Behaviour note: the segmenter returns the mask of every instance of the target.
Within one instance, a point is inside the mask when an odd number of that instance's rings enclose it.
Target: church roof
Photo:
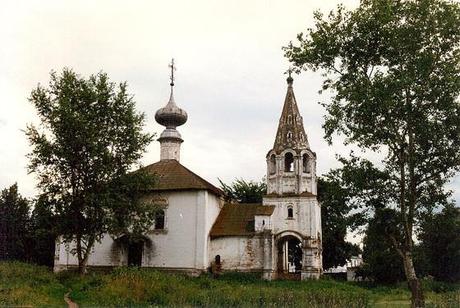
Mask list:
[[[163,160],[145,167],[143,169],[158,176],[158,181],[153,189],[155,191],[166,191],[189,190],[206,190],[211,192],[218,196],[223,195],[223,191],[205,180],[187,168],[182,165],[175,159],[169,159],[167,160]]]
[[[259,204],[231,204],[229,203],[224,205],[217,218],[210,232],[210,237],[235,236],[246,236],[255,234],[254,225],[254,216],[259,215],[272,215],[274,210],[275,206],[266,206]]]
[[[293,80],[290,76],[287,80],[288,84],[288,87],[281,116],[279,122],[279,124],[273,149],[278,154],[287,148],[296,149],[304,149],[309,147],[307,136],[304,129],[302,116],[300,114],[296,101],[293,89]]]

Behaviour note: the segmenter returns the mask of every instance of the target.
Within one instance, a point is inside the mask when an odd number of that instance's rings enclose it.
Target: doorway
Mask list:
[[[278,241],[278,249],[277,270],[278,278],[285,279],[300,280],[301,276],[303,254],[301,241],[297,238],[291,235],[280,238]]]
[[[142,241],[137,241],[133,242],[128,243],[128,266],[134,266],[138,267],[142,266],[142,259],[144,242]]]

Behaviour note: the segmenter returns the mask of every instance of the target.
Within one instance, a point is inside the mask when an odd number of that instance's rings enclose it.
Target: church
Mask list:
[[[173,92],[175,79],[171,75],[171,93],[168,103],[155,113],[155,120],[165,128],[158,139],[161,148],[159,161],[145,167],[147,171],[157,176],[159,182],[145,196],[145,200],[160,206],[151,230],[136,242],[127,241],[124,237],[114,238],[107,234],[94,247],[88,261],[88,267],[114,267],[130,265],[153,268],[160,270],[185,272],[195,276],[216,267],[221,271],[234,271],[258,273],[265,279],[318,279],[322,273],[321,217],[319,204],[317,200],[316,155],[310,148],[293,90],[293,77],[287,77],[287,91],[273,146],[266,155],[267,171],[267,192],[261,204],[225,203],[222,191],[180,163],[180,148],[183,141],[177,127],[186,123],[188,114],[175,103]],[[77,258],[71,252],[72,247],[57,240],[53,270],[59,271],[78,266]]]

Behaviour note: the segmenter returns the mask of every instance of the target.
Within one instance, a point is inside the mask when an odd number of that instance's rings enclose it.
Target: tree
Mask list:
[[[17,184],[14,184],[8,188],[2,189],[0,197],[0,260],[27,260],[27,239],[29,223],[29,202],[19,194]]]
[[[386,208],[381,209],[377,209],[373,218],[369,221],[363,242],[363,258],[364,264],[357,274],[365,278],[367,278],[378,283],[390,284],[404,280],[404,269],[401,259],[392,246],[391,242],[386,234],[386,228],[389,223],[397,221],[396,211]]]
[[[239,203],[262,203],[263,196],[267,193],[267,187],[264,179],[260,182],[250,181],[246,181],[242,179],[236,179],[233,183],[229,185],[224,183],[219,179],[220,185],[221,183],[221,188],[224,192],[225,200],[228,202],[235,201]]]
[[[135,111],[135,103],[132,96],[128,94],[126,81],[117,86],[102,72],[85,79],[69,69],[64,69],[60,75],[52,71],[48,89],[39,85],[31,92],[30,101],[36,108],[41,122],[40,126],[28,125],[26,133],[33,150],[29,155],[29,171],[37,174],[39,180],[38,187],[41,191],[40,197],[56,216],[57,231],[66,242],[76,243],[73,251],[78,259],[80,274],[85,272],[88,259],[95,242],[100,240],[105,233],[142,232],[148,229],[153,220],[155,207],[141,203],[141,192],[150,188],[154,179],[142,171],[128,173],[137,162],[154,136],[141,132],[146,116]]]
[[[350,243],[345,240],[347,233],[347,229],[351,224],[350,208],[349,203],[350,195],[348,190],[342,187],[339,181],[334,179],[336,172],[332,171],[325,176],[318,178],[318,200],[321,205],[322,237],[322,246],[323,268],[327,269],[338,266],[343,266],[352,256],[360,253],[359,247]]]
[[[460,281],[460,209],[455,207],[453,204],[448,204],[441,212],[435,213],[431,213],[421,222],[421,231],[419,235],[421,253],[424,255],[428,262],[428,273],[436,279],[441,281],[454,282]]]
[[[413,230],[419,213],[429,204],[422,196],[436,195],[441,197],[447,195],[442,186],[460,169],[460,106],[457,99],[460,91],[460,7],[458,3],[440,0],[363,0],[355,11],[347,11],[341,5],[326,18],[319,12],[315,13],[315,28],[297,36],[298,45],[291,44],[285,48],[286,56],[293,64],[298,72],[303,69],[321,70],[326,77],[322,90],[331,90],[333,94],[332,101],[324,105],[328,111],[324,127],[329,143],[334,133],[343,134],[346,138],[346,143],[353,143],[368,151],[379,152],[385,156],[381,167],[390,177],[390,184],[393,189],[390,201],[397,206],[401,238],[391,237],[392,243],[403,261],[406,276],[412,295],[412,306],[419,307],[424,305],[423,293],[413,265]]]
[[[33,209],[29,224],[30,225],[29,236],[31,245],[30,246],[32,251],[31,256],[31,261],[34,263],[47,266],[52,268],[54,264],[55,249],[56,241],[58,235],[56,225],[56,216],[52,211],[52,205],[47,203],[47,200],[40,196],[34,203]]]

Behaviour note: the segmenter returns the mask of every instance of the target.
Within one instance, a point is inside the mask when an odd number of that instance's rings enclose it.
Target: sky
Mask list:
[[[313,11],[320,10],[327,13],[341,2],[351,9],[359,3],[354,0],[332,1],[257,0],[207,1],[64,1],[60,0],[22,1],[2,0],[0,14],[0,189],[17,182],[20,193],[28,197],[35,197],[36,178],[27,172],[27,153],[31,150],[23,131],[28,123],[38,123],[36,113],[28,98],[32,89],[39,83],[48,85],[50,71],[68,67],[85,77],[104,70],[113,82],[127,81],[130,93],[134,95],[138,111],[146,114],[146,131],[159,135],[163,128],[154,121],[154,113],[168,102],[169,94],[169,63],[173,57],[176,63],[175,98],[177,105],[187,111],[189,117],[186,124],[178,128],[184,140],[181,150],[181,163],[217,186],[219,178],[228,183],[237,178],[260,181],[266,172],[265,154],[272,148],[286,90],[285,72],[289,66],[281,48],[296,38],[297,34],[313,26]],[[317,167],[319,175],[339,166],[335,154],[346,155],[351,150],[337,137],[331,147],[324,140],[322,126],[325,111],[317,102],[328,102],[329,96],[318,94],[323,78],[318,72],[304,72],[294,78],[294,90],[311,147],[317,154]],[[159,143],[155,141],[149,145],[142,161],[143,166],[159,161]],[[456,177],[450,185],[456,199],[460,199],[460,177]]]

